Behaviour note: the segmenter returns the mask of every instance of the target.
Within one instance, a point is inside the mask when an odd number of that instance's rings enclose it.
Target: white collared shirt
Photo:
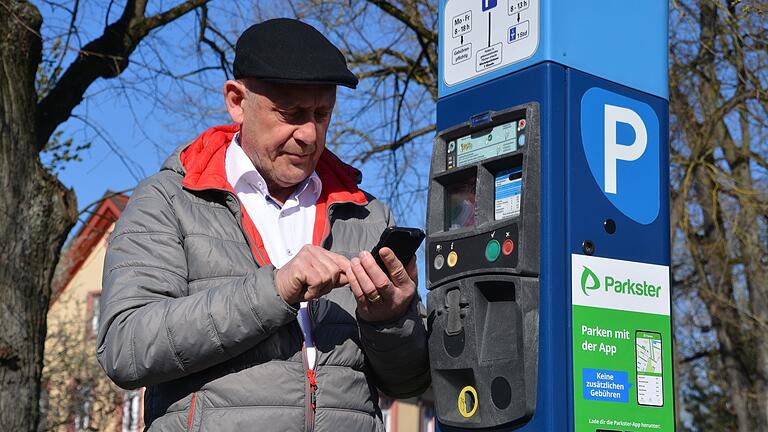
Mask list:
[[[322,190],[322,182],[315,172],[299,184],[294,191],[285,202],[282,207],[270,197],[267,185],[264,179],[254,166],[252,162],[240,146],[238,133],[234,137],[226,152],[225,167],[227,178],[262,238],[266,250],[273,265],[278,268],[282,267],[306,244],[312,244],[317,200]]]

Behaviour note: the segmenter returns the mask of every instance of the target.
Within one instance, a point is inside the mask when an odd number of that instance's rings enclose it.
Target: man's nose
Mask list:
[[[309,120],[304,122],[295,130],[294,134],[294,138],[299,141],[303,142],[307,144],[315,144],[317,139],[317,124],[314,120]]]

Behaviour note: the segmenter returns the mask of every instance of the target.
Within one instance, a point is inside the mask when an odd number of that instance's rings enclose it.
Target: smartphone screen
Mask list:
[[[635,331],[636,360],[637,384],[637,400],[639,405],[652,406],[663,406],[663,373],[662,350],[662,341],[661,334],[657,332],[645,331]]]
[[[389,227],[384,230],[378,243],[371,252],[378,265],[384,272],[389,274],[379,254],[379,250],[383,247],[389,247],[405,267],[413,256],[425,237],[424,233],[421,229],[415,228],[393,227]]]

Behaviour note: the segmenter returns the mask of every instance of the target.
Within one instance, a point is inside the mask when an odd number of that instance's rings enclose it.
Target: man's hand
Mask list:
[[[275,279],[277,291],[286,303],[293,304],[321,297],[335,288],[343,286],[349,283],[345,270],[351,265],[347,258],[314,245],[304,245],[300,251],[292,259],[276,272]]]
[[[351,260],[349,269],[346,273],[349,280],[349,284],[358,304],[357,310],[359,317],[368,322],[377,322],[395,320],[404,315],[411,303],[416,291],[417,270],[415,256],[405,268],[390,248],[384,247],[379,252],[381,257],[391,276],[391,280],[379,267],[370,252],[364,250],[356,257]]]

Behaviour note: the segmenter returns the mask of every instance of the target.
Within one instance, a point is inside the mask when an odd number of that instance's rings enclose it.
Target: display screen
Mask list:
[[[637,400],[639,405],[654,406],[664,406],[663,393],[663,377],[662,344],[661,334],[657,332],[643,331],[635,331],[636,353],[637,393]]]
[[[526,119],[521,119],[515,121],[504,123],[483,131],[460,137],[447,142],[447,153],[446,168],[451,169],[475,163],[490,158],[516,151],[520,147],[525,145],[525,135]]]
[[[474,226],[475,222],[476,206],[476,178],[473,176],[451,186],[446,188],[447,208],[446,217],[447,215],[446,226],[448,230]]]
[[[501,171],[495,174],[494,191],[494,220],[500,220],[512,217],[520,216],[523,185],[522,170],[522,166],[512,168]]]

